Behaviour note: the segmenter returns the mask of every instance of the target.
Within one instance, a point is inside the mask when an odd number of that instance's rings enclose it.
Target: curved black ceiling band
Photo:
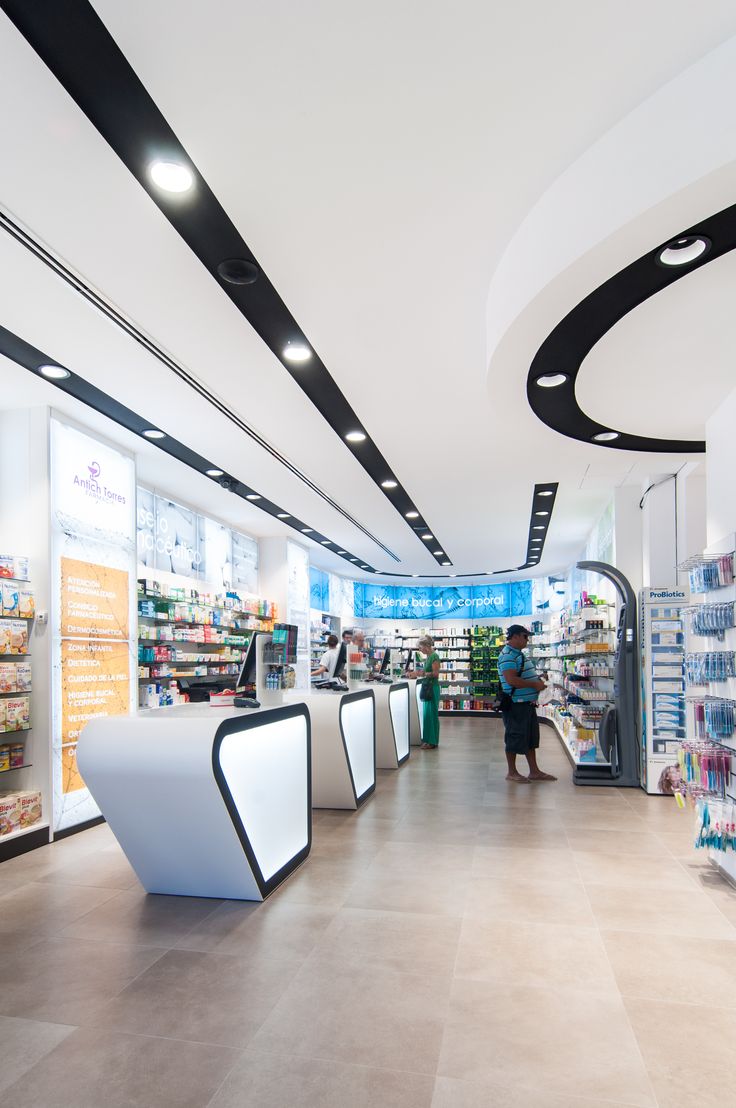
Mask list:
[[[527,381],[527,394],[530,405],[542,422],[567,437],[609,448],[650,452],[701,453],[705,451],[705,442],[698,440],[659,439],[636,435],[600,424],[588,417],[579,406],[575,394],[575,384],[582,362],[598,341],[634,308],[695,270],[736,248],[736,204],[687,229],[637,260],[616,274],[582,300],[554,329],[540,347],[532,362]],[[702,239],[706,246],[701,254],[685,264],[664,264],[658,259],[664,248],[692,239]],[[568,379],[556,387],[544,387],[537,384],[538,378],[566,374]],[[595,441],[595,435],[617,433],[610,441]],[[615,386],[615,380],[607,382],[607,387]]]
[[[452,564],[443,544],[437,539],[438,555],[421,538],[421,533],[434,533],[420,513],[413,523],[405,517],[417,508],[271,282],[89,1],[85,0],[0,0],[2,9],[216,281],[395,508],[410,526],[424,546],[440,565]],[[165,193],[154,186],[148,173],[155,160],[171,161],[189,168],[195,182],[191,190],[182,194]],[[282,357],[288,343],[305,344],[312,356],[301,369]],[[363,442],[349,443],[344,437],[351,431],[362,431],[366,436]],[[231,283],[239,268],[246,283]],[[391,481],[394,487],[384,488],[384,481]]]
[[[531,509],[525,562],[519,566],[503,570],[494,571],[494,575],[509,573],[536,567],[540,561],[546,540],[556,498],[558,487],[558,482],[535,483]]]

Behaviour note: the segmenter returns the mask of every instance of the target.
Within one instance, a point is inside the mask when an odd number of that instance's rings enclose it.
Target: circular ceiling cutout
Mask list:
[[[628,432],[621,427],[599,422],[586,414],[576,398],[576,381],[582,362],[604,335],[635,308],[679,280],[736,248],[736,204],[659,245],[615,275],[581,301],[553,330],[537,351],[528,375],[527,394],[530,406],[544,423],[567,437],[609,448],[650,452],[703,453],[706,445],[702,440],[680,439]],[[623,391],[626,410],[638,401],[625,382],[610,374],[605,384],[609,394],[618,385]],[[641,367],[640,379],[645,380],[645,367]]]

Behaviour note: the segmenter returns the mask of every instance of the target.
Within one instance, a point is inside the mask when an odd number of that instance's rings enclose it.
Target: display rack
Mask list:
[[[732,534],[706,550],[702,557],[691,559],[681,567],[688,572],[691,597],[695,600],[685,611],[685,665],[687,700],[685,750],[702,762],[710,756],[711,762],[719,767],[719,772],[708,774],[699,790],[684,780],[678,782],[684,793],[699,794],[697,841],[708,847],[710,859],[730,881],[736,882],[736,854],[733,847],[720,849],[712,836],[707,835],[703,817],[707,811],[711,820],[718,810],[734,813],[736,801],[736,680],[734,674],[734,653],[736,649],[736,592],[734,555],[736,536]],[[687,764],[681,756],[680,771]]]
[[[472,682],[471,651],[472,634],[470,628],[460,628],[452,626],[440,632],[435,628],[396,637],[401,649],[414,649],[423,635],[428,634],[432,637],[435,651],[440,658],[440,672],[439,677],[440,699],[439,711],[441,715],[467,713],[472,710],[473,688]]]
[[[313,609],[310,624],[310,669],[316,668],[319,664],[321,658],[327,648],[326,643],[328,635],[333,634],[340,639],[340,619],[325,613],[319,613]]]
[[[35,615],[35,600],[28,574],[28,559],[3,554],[0,558],[0,846],[29,834],[48,828],[48,820],[43,819],[43,798],[41,790],[23,787],[18,774],[33,767],[29,744],[32,725],[32,678],[31,645]]]
[[[604,602],[594,604],[589,601],[572,612],[562,611],[557,626],[541,633],[530,649],[538,671],[547,673],[547,682],[552,690],[552,698],[539,708],[539,714],[553,723],[571,761],[577,765],[592,763],[607,765],[599,749],[598,730],[605,708],[613,703],[613,676],[612,661],[614,653],[612,614],[615,606]]]
[[[186,588],[164,585],[154,579],[145,579],[138,582],[138,652],[139,708],[148,708],[166,706],[184,701],[186,696],[182,691],[182,682],[186,681],[187,688],[202,684],[228,687],[238,676],[253,630],[272,631],[276,607],[268,601],[253,597],[240,597],[237,593],[213,594]]]

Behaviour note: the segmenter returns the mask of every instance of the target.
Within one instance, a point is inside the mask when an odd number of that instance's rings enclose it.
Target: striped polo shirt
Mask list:
[[[504,679],[504,672],[509,671],[515,672],[525,680],[532,680],[538,677],[536,668],[532,660],[525,654],[507,644],[502,649],[498,658],[498,670],[503,691],[512,695],[513,702],[533,702],[537,700],[539,694],[537,690],[529,687],[517,689],[510,686]],[[523,657],[523,665],[520,663]]]

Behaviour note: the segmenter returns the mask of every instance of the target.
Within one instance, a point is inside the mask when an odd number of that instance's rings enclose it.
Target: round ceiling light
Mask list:
[[[255,494],[251,493],[253,494],[247,494],[246,499],[250,501],[256,501],[261,499],[261,496],[259,494]]]
[[[343,550],[338,550],[337,553],[339,555],[345,555],[347,552]]]
[[[39,367],[38,372],[44,377],[50,380],[61,380],[71,377],[70,371],[69,371],[58,365],[43,365]]]
[[[158,440],[162,439],[166,437],[165,433],[157,429],[149,428],[142,432],[143,436],[151,440]]]
[[[305,534],[312,533],[314,529],[306,527],[308,528],[303,528],[302,527],[301,532]]]
[[[549,511],[538,511],[534,513],[536,516],[541,517],[549,516]]]
[[[253,284],[257,279],[260,273],[259,267],[247,259],[229,259],[217,264],[217,274],[227,283],[241,286]]]
[[[441,556],[443,553],[443,551],[439,550],[435,551],[432,553],[436,556]]]
[[[547,490],[539,492],[538,496],[548,497],[554,495],[553,491],[551,490]]]
[[[366,565],[362,565],[359,567],[363,570],[367,570],[368,568],[368,566]]]
[[[553,374],[545,374],[535,379],[535,384],[544,388],[552,388],[557,387],[565,383],[568,379],[568,374],[564,373],[557,373]]]
[[[349,560],[352,562],[358,562],[358,559],[354,557]]]
[[[278,514],[277,518],[282,519],[287,519],[291,516],[287,513],[278,513]]]
[[[429,533],[427,533],[421,536],[422,540],[428,541],[432,539],[433,535]]]
[[[450,561],[444,561],[441,563],[443,566],[447,566],[451,565],[451,562]],[[450,576],[454,576],[456,575],[452,575]]]
[[[668,267],[690,264],[709,251],[712,245],[710,240],[704,236],[684,236],[670,242],[656,254],[656,260],[661,264]]]
[[[165,191],[175,193],[182,193],[187,191],[192,187],[194,179],[190,170],[185,166],[178,163],[163,161],[155,161],[149,168],[149,173],[152,180],[157,186]]]
[[[353,443],[358,443],[362,442],[366,440],[366,434],[361,431],[356,430],[346,433],[345,437],[346,441]]]
[[[413,510],[405,513],[405,518],[410,519],[415,519],[419,517],[418,511]]]
[[[398,482],[392,479],[388,479],[381,482],[382,488],[387,489],[393,489],[398,486]]]
[[[593,441],[598,442],[606,442],[614,440],[621,436],[618,432],[610,431],[605,431],[597,434],[593,436]]]
[[[321,543],[323,545],[329,545],[331,541],[332,540],[322,540]]]
[[[206,471],[206,475],[214,478],[218,478],[223,476],[224,471],[217,469],[210,469]]]
[[[283,349],[283,357],[288,361],[295,364],[304,363],[311,359],[312,355],[311,351],[304,343],[290,343]]]
[[[546,529],[544,525],[534,525],[532,529],[535,530],[544,530]]]

